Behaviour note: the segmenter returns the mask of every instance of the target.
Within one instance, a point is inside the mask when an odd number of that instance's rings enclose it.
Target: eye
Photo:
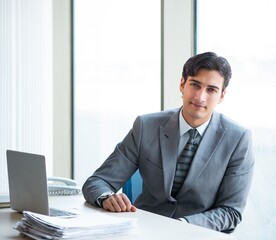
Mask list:
[[[193,81],[190,85],[196,88],[200,88],[200,85],[198,83],[194,82]]]
[[[207,91],[212,94],[212,93],[216,93],[217,91],[217,89],[213,88],[208,88]]]

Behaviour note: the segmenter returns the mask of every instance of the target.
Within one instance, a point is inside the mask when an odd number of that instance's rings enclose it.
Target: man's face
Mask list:
[[[226,91],[222,91],[224,80],[218,71],[202,69],[198,71],[197,75],[193,77],[189,76],[186,82],[184,84],[184,77],[181,78],[180,89],[183,95],[183,108],[182,112],[183,116],[190,126],[194,127],[194,128],[199,126],[206,122],[210,117],[215,108],[223,99]]]

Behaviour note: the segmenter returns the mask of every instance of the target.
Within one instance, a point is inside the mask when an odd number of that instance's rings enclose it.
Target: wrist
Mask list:
[[[107,199],[113,195],[115,194],[112,192],[107,192],[109,193],[105,193],[99,196],[97,200],[97,204],[99,207],[103,207],[103,201]]]

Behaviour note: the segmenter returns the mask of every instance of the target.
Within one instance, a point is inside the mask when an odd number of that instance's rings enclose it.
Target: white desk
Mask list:
[[[51,206],[60,208],[62,209],[79,211],[82,214],[91,214],[91,221],[95,220],[97,219],[93,219],[93,213],[98,212],[118,217],[125,217],[136,218],[138,226],[133,235],[131,235],[108,238],[100,238],[100,240],[107,240],[111,239],[114,240],[118,239],[123,240],[140,240],[138,239],[149,240],[155,239],[164,240],[172,239],[199,240],[220,240],[235,239],[234,236],[199,227],[183,222],[147,212],[139,209],[134,213],[126,212],[128,213],[113,213],[104,211],[103,209],[95,208],[86,203],[82,195],[77,196],[50,197],[50,202]],[[0,209],[0,240],[11,239],[25,239],[19,235],[19,231],[13,229],[13,227],[17,221],[21,220],[22,214],[16,212],[8,208]]]

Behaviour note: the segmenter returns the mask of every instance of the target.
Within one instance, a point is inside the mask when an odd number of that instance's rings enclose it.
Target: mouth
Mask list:
[[[206,106],[203,104],[192,102],[191,103],[192,105],[197,108],[202,108],[206,109]]]

